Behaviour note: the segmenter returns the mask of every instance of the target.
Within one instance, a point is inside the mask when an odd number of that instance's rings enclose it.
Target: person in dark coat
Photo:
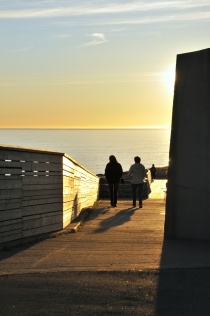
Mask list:
[[[155,179],[156,175],[156,169],[154,164],[152,164],[152,167],[150,169],[151,173],[152,181]]]
[[[118,191],[120,180],[122,176],[123,172],[121,164],[117,162],[116,156],[112,155],[109,158],[109,162],[106,166],[105,171],[105,176],[108,183],[110,194],[110,198],[111,206],[116,207],[117,205],[117,199]]]

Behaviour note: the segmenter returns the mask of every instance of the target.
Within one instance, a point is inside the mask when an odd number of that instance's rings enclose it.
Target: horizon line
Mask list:
[[[170,127],[170,125],[164,125],[162,126],[137,126],[131,127],[0,127],[0,130],[7,129],[26,129],[41,130],[123,130],[128,129],[126,130],[141,129],[169,129]]]

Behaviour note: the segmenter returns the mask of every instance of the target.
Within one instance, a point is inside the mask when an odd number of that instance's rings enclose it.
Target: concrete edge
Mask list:
[[[67,273],[73,273],[86,274],[84,273],[93,274],[108,274],[112,275],[114,274],[119,275],[123,274],[134,275],[141,277],[147,277],[151,276],[152,277],[164,275],[168,275],[169,276],[177,272],[190,271],[195,271],[199,272],[202,270],[210,270],[209,266],[205,266],[203,267],[187,267],[171,268],[167,267],[167,268],[162,267],[158,268],[133,269],[117,269],[109,270],[105,269],[89,270],[80,270],[74,269],[76,270],[60,269],[40,269],[42,270],[36,269],[27,271],[25,270],[9,272],[4,271],[0,271],[0,278],[12,276],[22,275],[43,274]]]
[[[76,233],[81,225],[82,225],[84,221],[90,213],[91,209],[92,208],[86,208],[80,213],[78,217],[65,228],[64,229],[57,232],[51,233],[51,238],[55,238],[61,235],[63,235],[71,233]]]

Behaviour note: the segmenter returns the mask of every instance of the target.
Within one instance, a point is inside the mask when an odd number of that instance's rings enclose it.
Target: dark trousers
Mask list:
[[[109,183],[108,186],[109,184],[110,197],[110,201],[112,206],[116,205],[117,203],[117,197],[118,193],[119,183]]]
[[[136,206],[136,198],[137,188],[138,190],[138,195],[139,205],[142,205],[142,199],[143,187],[144,183],[139,183],[141,184],[132,184],[132,188],[133,200],[133,206]]]
[[[151,172],[152,181],[153,180],[155,179],[155,175],[157,174]]]

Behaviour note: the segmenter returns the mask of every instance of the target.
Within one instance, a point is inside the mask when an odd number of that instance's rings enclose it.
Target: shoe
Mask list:
[[[142,204],[141,205],[140,203],[139,208],[142,208]]]
[[[136,204],[133,204],[133,207],[136,207]]]

